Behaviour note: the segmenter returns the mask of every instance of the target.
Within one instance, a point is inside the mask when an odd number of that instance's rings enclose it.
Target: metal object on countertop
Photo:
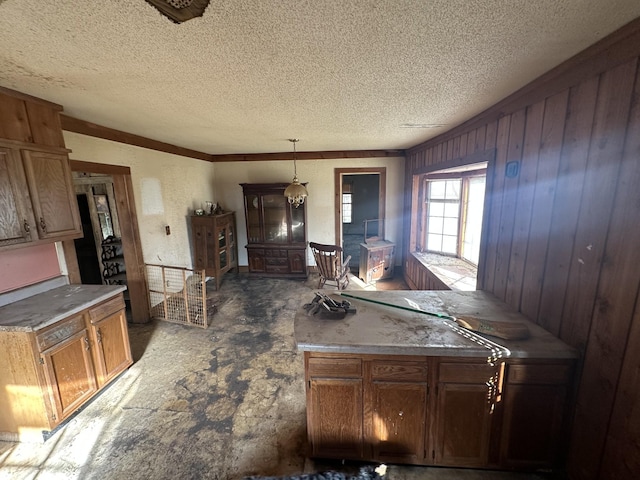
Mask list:
[[[338,302],[325,294],[321,292],[316,292],[313,301],[302,306],[307,312],[308,315],[314,315],[319,314],[320,318],[333,319],[343,319],[347,313],[356,313],[356,309],[350,305],[352,304],[345,300]]]

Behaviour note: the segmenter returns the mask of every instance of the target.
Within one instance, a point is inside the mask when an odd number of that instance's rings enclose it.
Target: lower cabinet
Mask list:
[[[552,468],[560,465],[564,454],[567,400],[573,363],[563,360],[554,362],[529,360],[525,363],[489,365],[485,359],[453,357],[418,357],[334,354],[305,352],[308,438],[312,457],[352,459],[411,464],[506,469]]]
[[[0,411],[4,412],[0,417],[0,439],[13,440],[41,441],[43,432],[52,430],[93,396],[103,387],[133,363],[130,348],[122,294],[116,296],[35,332],[21,331],[0,331],[0,350],[5,351],[7,360],[0,363]]]

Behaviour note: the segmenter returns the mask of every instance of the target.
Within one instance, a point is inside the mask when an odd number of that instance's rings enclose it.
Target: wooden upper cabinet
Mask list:
[[[38,239],[31,205],[27,194],[28,188],[19,153],[12,149],[0,147],[0,205],[3,205],[0,209],[0,246],[21,244]]]
[[[0,93],[0,138],[29,143],[33,143],[26,104],[24,100]]]
[[[19,142],[56,147],[64,147],[64,140],[60,120],[61,106],[14,92],[16,96],[4,92],[0,91],[0,138]]]
[[[0,87],[0,248],[15,248],[20,245],[72,239],[82,236],[82,228],[66,150],[59,115],[62,108],[58,105]]]
[[[39,237],[45,239],[82,236],[82,230],[72,180],[68,158],[66,155],[46,152],[23,150],[22,152],[28,185]]]

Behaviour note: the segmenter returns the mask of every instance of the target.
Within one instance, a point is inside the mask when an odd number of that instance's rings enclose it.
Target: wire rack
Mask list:
[[[204,270],[195,270],[179,267],[174,267],[159,265],[145,264],[149,293],[149,298],[151,317],[157,319],[177,323],[207,328],[211,321],[216,309],[212,299],[207,298],[205,275]]]

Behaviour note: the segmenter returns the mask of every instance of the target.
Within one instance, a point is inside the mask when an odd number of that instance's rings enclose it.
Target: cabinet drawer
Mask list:
[[[79,332],[85,328],[85,323],[82,315],[78,315],[54,325],[36,336],[36,341],[40,352],[42,352]]]
[[[508,365],[507,383],[512,384],[536,384],[559,385],[568,383],[572,369],[570,365],[563,364],[561,365]]]
[[[438,381],[444,383],[468,383],[473,384],[486,382],[495,374],[497,367],[486,364],[468,364],[442,363],[439,366],[439,372]]]
[[[286,258],[278,258],[266,257],[265,260],[267,266],[274,265],[284,265],[284,266],[288,265],[288,259]]]
[[[407,380],[422,382],[428,381],[428,369],[426,363],[414,362],[399,362],[373,361],[371,367],[371,380],[408,381]]]
[[[344,358],[310,358],[308,365],[308,374],[312,377],[345,377],[347,378],[362,377],[362,359]]]
[[[89,314],[91,322],[94,323],[99,320],[115,312],[125,308],[123,297],[120,293],[119,295],[94,307],[89,310]]]
[[[289,269],[287,265],[271,265],[267,264],[265,270],[270,273],[288,273]]]

